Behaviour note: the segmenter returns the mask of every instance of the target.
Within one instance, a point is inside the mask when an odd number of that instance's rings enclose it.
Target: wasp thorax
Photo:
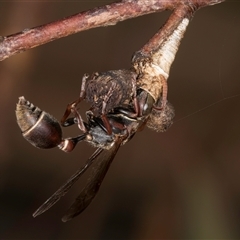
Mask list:
[[[36,147],[45,149],[46,148],[52,148],[57,146],[61,143],[62,139],[62,131],[59,123],[54,117],[38,108],[28,101],[23,97],[20,97],[16,107],[16,114],[17,122],[21,130],[23,137],[29,142]]]
[[[122,69],[120,70],[113,70],[105,72],[93,74],[86,82],[86,100],[91,103],[93,108],[100,113],[104,112],[106,113],[112,110],[116,106],[120,106],[128,104],[131,101],[132,97],[135,93],[135,89],[136,73],[131,70]],[[103,107],[105,101],[105,107]]]
[[[173,105],[168,102],[167,102],[163,109],[157,109],[153,107],[152,111],[147,122],[147,127],[157,132],[165,132],[173,123],[173,119],[175,115]]]

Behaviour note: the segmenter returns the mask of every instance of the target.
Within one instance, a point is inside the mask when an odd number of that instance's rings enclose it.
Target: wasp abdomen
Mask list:
[[[62,131],[59,123],[54,117],[38,108],[28,101],[23,97],[20,97],[16,107],[16,112],[17,122],[21,130],[23,137],[34,146],[42,149],[53,148],[57,146],[61,143],[62,139]]]

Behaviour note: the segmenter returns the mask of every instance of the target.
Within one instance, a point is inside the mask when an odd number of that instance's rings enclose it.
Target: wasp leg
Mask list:
[[[165,107],[167,102],[167,95],[168,89],[167,80],[162,76],[160,76],[162,85],[162,92],[161,101],[159,101],[159,98],[157,102],[157,103],[153,105],[153,108],[157,110],[164,110]]]
[[[61,120],[61,125],[65,127],[73,124],[75,123],[70,120],[69,122],[71,123],[66,123],[69,116],[73,110],[74,109],[76,109],[76,106],[85,98],[86,90],[86,83],[88,76],[87,74],[84,74],[82,81],[80,95],[78,99],[68,104],[64,114]]]
[[[101,118],[103,122],[108,134],[111,135],[112,133],[112,129],[108,119],[106,115],[106,109],[107,103],[109,99],[112,95],[113,93],[113,89],[117,86],[115,85],[117,84],[113,83],[108,92],[104,97],[102,105]]]
[[[75,107],[74,107],[70,110],[72,110],[72,112],[74,115],[75,116],[74,121],[76,121],[77,124],[79,129],[83,132],[86,133],[87,131],[86,127],[85,126],[84,122],[81,116]]]
[[[138,100],[137,97],[136,81],[136,78],[133,78],[132,81],[133,99],[133,105],[135,113],[135,116],[132,117],[136,117],[139,116],[140,112],[140,105]]]

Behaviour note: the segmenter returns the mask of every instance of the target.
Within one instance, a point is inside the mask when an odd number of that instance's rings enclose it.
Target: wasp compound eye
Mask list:
[[[168,102],[167,102],[163,109],[159,110],[159,109],[152,108],[152,111],[147,122],[147,127],[157,132],[165,132],[173,123],[173,119],[175,115],[173,105]]]
[[[44,149],[53,148],[57,146],[61,143],[62,139],[62,131],[60,125],[56,119],[52,116],[44,111],[35,106],[23,97],[19,97],[19,100],[16,107],[16,114],[17,122],[21,130],[23,137],[30,143],[35,147]]]

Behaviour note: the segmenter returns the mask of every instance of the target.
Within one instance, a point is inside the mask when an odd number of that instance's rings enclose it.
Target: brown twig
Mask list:
[[[195,8],[198,8],[223,2],[225,0],[173,0],[169,1],[163,0],[123,0],[120,2],[110,4],[87,11],[44,25],[30,29],[26,29],[21,32],[5,37],[0,37],[0,61],[1,61],[13,55],[52,41],[75,33],[97,27],[113,25],[121,21],[128,19],[155,12],[159,12],[165,10],[172,10],[176,8],[180,5],[191,5]]]

